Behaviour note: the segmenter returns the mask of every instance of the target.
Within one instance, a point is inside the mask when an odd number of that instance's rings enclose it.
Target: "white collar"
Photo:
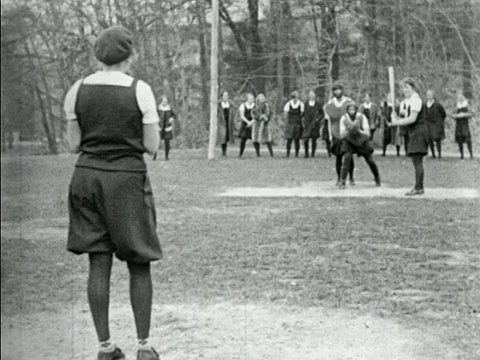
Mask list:
[[[469,106],[468,105],[468,100],[464,100],[463,102],[457,102],[457,108],[461,108]]]
[[[331,104],[332,102],[335,106],[339,107],[344,105],[343,104],[350,99],[344,95],[341,95],[343,96],[339,99],[337,99],[334,95],[330,101]]]
[[[372,105],[372,102],[367,103],[369,104],[365,103],[363,104],[365,109],[370,109]]]
[[[426,100],[426,103],[428,107],[430,107],[435,103],[435,99],[431,100]]]
[[[161,111],[166,111],[171,110],[171,109],[170,105],[167,105],[165,106],[161,104],[158,107],[158,109]]]
[[[255,107],[255,102],[250,105],[249,106],[248,102],[245,102],[244,104],[247,109],[253,109],[251,108]]]
[[[314,100],[310,100],[309,99],[308,104],[311,106],[315,105],[316,101],[315,99]]]
[[[230,103],[231,102],[227,101],[226,102],[222,100],[221,103],[222,108],[228,108],[230,107]]]

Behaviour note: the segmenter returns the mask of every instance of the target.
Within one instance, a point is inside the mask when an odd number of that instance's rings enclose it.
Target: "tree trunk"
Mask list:
[[[202,110],[201,115],[203,120],[202,122],[207,130],[209,127],[209,115],[210,111],[209,100],[209,95],[208,76],[209,72],[207,52],[206,32],[207,30],[206,24],[205,9],[202,1],[197,1],[197,14],[198,18],[199,30],[197,39],[199,43],[200,70],[201,92],[201,108]]]
[[[378,94],[378,35],[376,30],[377,22],[377,15],[376,0],[366,0],[368,19],[368,23],[365,28],[366,30],[368,42],[368,58],[370,74],[370,78],[371,84],[369,84],[369,91],[373,91],[377,96]]]

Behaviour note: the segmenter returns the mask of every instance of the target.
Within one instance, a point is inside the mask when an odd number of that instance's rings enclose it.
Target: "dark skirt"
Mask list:
[[[455,139],[456,143],[460,144],[467,143],[471,141],[471,136],[468,119],[460,119],[456,121],[455,135]]]
[[[409,138],[407,147],[409,156],[414,155],[428,155],[429,136],[428,129],[426,125],[421,125],[419,126],[411,127],[408,132],[408,136]]]
[[[252,129],[251,125],[249,128],[247,125],[244,121],[242,121],[239,132],[239,137],[243,139],[252,139]]]
[[[305,127],[303,130],[302,138],[307,139],[311,138],[316,139],[320,136],[320,121],[313,120],[309,122],[305,121]]]
[[[445,132],[443,123],[427,123],[428,127],[429,136],[431,140],[435,141],[439,141],[445,139]]]
[[[160,130],[160,136],[161,140],[172,140],[173,138],[173,131],[170,131]]]
[[[341,139],[336,137],[332,137],[331,144],[331,153],[335,156],[339,156],[343,155],[345,148],[344,150],[343,143],[344,141]]]
[[[346,152],[355,153],[362,156],[365,155],[371,155],[374,151],[373,147],[371,146],[371,142],[368,137],[358,132],[350,132],[347,136],[342,143],[342,149],[344,153]]]
[[[295,116],[289,115],[287,121],[285,129],[285,139],[292,139],[297,140],[301,139],[303,131],[303,128],[301,120],[301,116]]]

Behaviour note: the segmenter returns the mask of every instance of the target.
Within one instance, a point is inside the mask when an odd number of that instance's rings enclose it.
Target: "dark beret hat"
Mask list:
[[[125,28],[121,26],[113,26],[101,32],[97,39],[94,48],[94,53],[96,58],[101,62],[107,65],[113,65],[121,62],[129,58],[132,53],[133,47],[133,34]]]
[[[332,91],[336,90],[337,89],[342,89],[343,91],[344,87],[341,83],[337,82],[333,84],[332,87]]]
[[[413,88],[416,88],[417,85],[415,80],[413,78],[409,77],[402,79],[400,83],[405,83],[409,85]]]

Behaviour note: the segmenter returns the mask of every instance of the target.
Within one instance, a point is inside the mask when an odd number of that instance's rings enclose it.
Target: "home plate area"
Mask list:
[[[475,199],[480,197],[479,189],[463,188],[425,188],[425,194],[416,196],[405,196],[405,193],[412,189],[408,188],[399,188],[389,187],[388,184],[384,184],[380,187],[376,187],[372,182],[357,182],[355,186],[351,186],[347,185],[346,189],[341,190],[331,181],[325,182],[308,182],[296,187],[239,187],[227,189],[226,191],[216,195],[223,197],[264,197],[268,198],[285,197],[303,197],[307,198],[314,197],[324,197],[328,198],[347,197],[369,198],[370,197],[382,197],[412,199],[432,199],[436,200],[455,199]]]

